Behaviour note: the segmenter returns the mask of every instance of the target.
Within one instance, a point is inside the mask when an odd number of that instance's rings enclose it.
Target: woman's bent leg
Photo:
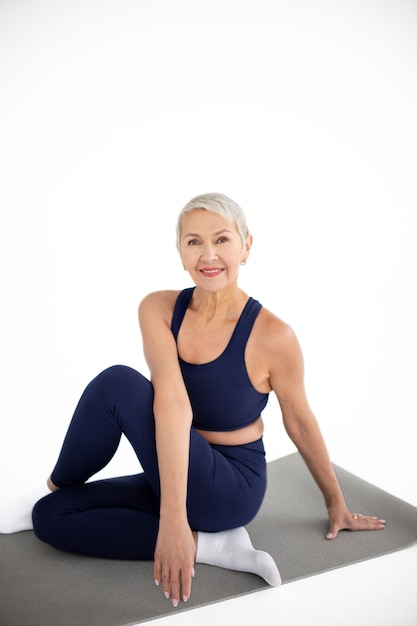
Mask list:
[[[159,477],[156,450],[153,408],[153,388],[149,381],[133,369],[123,366],[114,366],[101,373],[88,385],[77,406],[66,436],[56,465],[51,475],[52,482],[61,488],[37,503],[33,511],[33,524],[36,536],[60,549],[109,558],[134,559],[153,558],[158,525],[159,509]],[[108,463],[118,447],[122,432],[129,439],[146,474],[138,476],[84,483]]]
[[[57,463],[51,475],[52,483],[58,487],[82,484],[108,464],[118,447],[123,432],[129,439],[147,476],[155,491],[159,493],[159,479],[156,454],[153,409],[153,387],[147,379],[133,369],[123,366],[115,366],[109,368],[97,376],[87,387],[80,399],[67,432]]]
[[[63,488],[45,497],[37,502],[33,510],[33,519],[35,534],[41,540],[59,549],[94,557],[134,560],[149,560],[153,559],[159,522],[159,500],[143,474],[103,480]]]
[[[106,370],[90,383],[79,402],[52,475],[53,482],[63,488],[41,500],[34,508],[33,516],[35,532],[39,538],[61,549],[102,557],[126,559],[153,559],[159,520],[159,480],[153,412],[153,390],[150,382],[130,368],[118,366]],[[211,446],[192,428],[190,438],[190,454],[187,507],[190,525],[193,529],[210,533],[245,525],[255,516],[262,502],[266,486],[266,469],[262,441],[246,446]],[[92,475],[101,469],[112,458],[123,431],[134,448],[145,473],[139,477],[127,477],[82,484]],[[248,554],[242,569],[259,572],[248,567],[253,561],[250,544],[237,537],[227,537],[226,544],[234,545],[233,554],[241,549]],[[229,557],[219,565],[238,564],[239,559],[230,561]],[[208,542],[200,533],[201,545]]]
[[[57,463],[51,475],[53,483],[59,487],[81,485],[108,463],[117,449],[122,432],[126,435],[137,455],[147,479],[157,497],[160,493],[153,410],[153,388],[150,382],[133,369],[122,366],[115,366],[104,371],[89,384],[79,402],[70,425]],[[262,502],[266,487],[266,467],[262,441],[246,446],[213,446],[191,428],[190,439],[189,472],[187,505],[190,524],[196,530],[217,531],[244,525],[255,516]]]

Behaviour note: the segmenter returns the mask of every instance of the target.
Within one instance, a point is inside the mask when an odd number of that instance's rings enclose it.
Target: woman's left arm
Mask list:
[[[336,538],[339,531],[343,529],[356,530],[378,530],[384,528],[385,521],[373,516],[351,513],[346,504],[342,490],[335,473],[320,428],[307,400],[304,383],[304,364],[300,346],[292,329],[281,322],[275,326],[278,331],[276,340],[279,345],[274,346],[276,357],[271,360],[272,365],[270,369],[270,384],[277,396],[281,408],[285,429],[299,451],[323,495],[329,516],[329,528],[326,538],[331,539]]]

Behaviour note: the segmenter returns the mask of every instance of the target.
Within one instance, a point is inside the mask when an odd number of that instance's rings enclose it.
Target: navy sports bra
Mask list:
[[[253,386],[247,373],[244,357],[246,344],[254,323],[262,307],[260,303],[252,298],[249,298],[236,325],[231,338],[223,353],[217,358],[210,362],[202,364],[190,364],[178,356],[180,366],[193,411],[193,428],[210,431],[231,431],[240,429],[254,422],[261,414],[267,403],[269,394],[258,392]],[[180,291],[174,309],[171,328],[176,341],[180,327],[194,291],[194,287]]]

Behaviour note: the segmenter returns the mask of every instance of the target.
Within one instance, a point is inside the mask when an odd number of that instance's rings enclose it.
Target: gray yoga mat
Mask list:
[[[187,604],[181,603],[176,610],[162,595],[161,589],[154,586],[152,563],[102,560],[61,552],[41,543],[31,531],[10,535],[0,535],[0,623],[9,626],[125,626],[260,590],[268,586],[258,576],[197,564],[191,598]],[[269,485],[266,498],[258,517],[248,527],[254,545],[271,553],[278,564],[284,584],[298,579],[405,548],[417,541],[417,508],[385,492],[336,466],[336,471],[351,510],[381,516],[388,521],[384,531],[355,533],[342,532],[335,541],[326,541],[327,518],[321,495],[299,455],[295,453],[268,464]]]

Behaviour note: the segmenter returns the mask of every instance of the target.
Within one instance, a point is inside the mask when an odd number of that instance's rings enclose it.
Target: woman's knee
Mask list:
[[[107,384],[119,383],[124,381],[128,382],[134,379],[139,379],[144,378],[139,372],[128,366],[124,365],[117,364],[109,367],[100,372],[92,381],[103,382]]]
[[[151,402],[153,399],[153,387],[150,381],[138,371],[128,366],[122,365],[113,365],[101,372],[90,384],[93,387],[99,386],[107,393],[113,397],[121,392],[123,397],[136,396],[147,397]]]
[[[54,492],[44,497],[36,503],[32,511],[32,518],[34,533],[39,539],[47,543],[52,543],[52,530],[57,527],[57,523],[59,516],[59,512],[58,510],[55,496],[57,492]]]

